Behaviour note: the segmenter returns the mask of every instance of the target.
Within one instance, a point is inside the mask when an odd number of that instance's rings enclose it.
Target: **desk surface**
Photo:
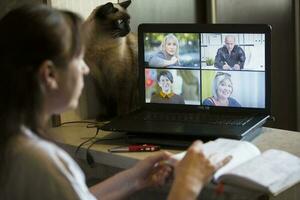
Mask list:
[[[123,168],[128,168],[138,161],[154,153],[152,152],[141,152],[119,153],[112,153],[108,152],[108,149],[114,147],[124,145],[125,139],[116,139],[125,136],[121,133],[114,133],[104,132],[100,131],[97,138],[115,138],[114,140],[104,141],[94,144],[90,149],[92,154],[94,158],[97,163],[103,164],[114,167]],[[269,149],[280,149],[291,153],[300,157],[300,132],[288,131],[286,130],[267,128],[264,127],[261,134],[252,141],[262,152]],[[96,132],[96,128],[86,128],[86,126],[81,124],[74,125],[73,123],[69,125],[65,125],[61,127],[53,128],[51,129],[50,134],[51,137],[60,144],[64,146],[71,154],[75,152],[77,146],[88,138],[94,136]],[[85,154],[84,151],[79,151],[78,155],[80,159],[81,158],[85,158]],[[175,153],[179,153],[181,150],[169,149],[163,149]],[[83,148],[87,148],[88,144],[83,146]]]
[[[84,172],[91,174],[91,177],[102,177],[102,180],[114,174],[119,170],[128,168],[135,164],[139,160],[143,159],[154,152],[122,153],[111,153],[107,151],[110,148],[124,144],[124,140],[111,140],[106,142],[98,143],[92,146],[90,151],[96,163],[101,166],[90,172],[91,168],[90,168]],[[300,132],[296,132],[269,128],[262,128],[261,134],[252,141],[262,152],[268,149],[280,149],[291,153],[300,157]],[[95,135],[96,131],[96,128],[86,128],[85,125],[79,124],[75,125],[71,124],[69,125],[65,125],[61,127],[51,129],[50,136],[61,145],[67,151],[73,156],[78,145],[87,139]],[[253,193],[250,191],[240,188],[231,190],[231,186],[226,186],[224,190],[226,194],[217,199],[225,200],[241,199],[241,198],[249,200],[260,199],[259,193]],[[298,200],[300,196],[299,187],[300,187],[300,183],[275,197],[268,197],[267,200]],[[166,199],[168,191],[163,189],[160,191],[143,191],[139,194],[137,194],[138,197],[132,199]],[[214,186],[211,185],[205,188],[201,193],[201,199],[216,199],[214,192]],[[124,136],[124,134],[103,132],[100,131],[97,138],[118,138]],[[76,157],[84,160],[86,155],[86,150],[81,150]],[[179,150],[169,149],[163,149],[175,153],[179,153]],[[87,148],[87,144],[82,148]]]

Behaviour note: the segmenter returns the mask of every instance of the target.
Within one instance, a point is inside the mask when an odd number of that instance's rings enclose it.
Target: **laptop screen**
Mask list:
[[[266,32],[261,30],[257,31],[248,30],[244,31],[240,25],[236,25],[237,31],[234,26],[224,25],[206,25],[214,28],[206,30],[206,26],[199,27],[199,30],[189,30],[190,25],[186,26],[185,29],[181,29],[179,23],[177,32],[175,26],[170,26],[170,32],[166,29],[155,31],[155,26],[161,25],[150,25],[150,29],[143,30],[139,31],[139,40],[142,44],[142,58],[144,77],[144,102],[147,104],[175,104],[211,107],[253,108],[262,109],[266,108],[268,102],[267,95],[267,68],[271,68],[267,62],[266,55],[268,55],[266,41]]]

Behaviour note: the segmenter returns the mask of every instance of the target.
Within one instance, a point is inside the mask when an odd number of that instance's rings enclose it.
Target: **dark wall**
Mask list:
[[[198,10],[196,5],[198,1],[196,0],[133,0],[131,4],[128,8],[128,11],[131,16],[130,23],[133,32],[137,32],[137,28],[139,24],[144,23],[193,23],[197,22],[197,16]]]
[[[208,19],[207,18],[207,13],[208,15],[206,1],[198,1],[196,0],[195,5],[196,13],[195,11],[196,15],[196,22],[199,23],[207,23]]]
[[[296,58],[295,49],[295,11],[294,13],[295,4],[295,0],[250,0],[252,1],[237,0],[233,1],[229,0],[217,0],[217,23],[259,23],[270,24],[272,27],[272,43],[271,72],[271,97],[272,113],[277,120],[270,126],[283,129],[296,130],[297,126],[296,122],[297,116],[297,106],[296,101],[297,97],[296,76],[296,66],[295,62]]]
[[[48,1],[46,0],[1,0],[0,3],[0,18],[2,18],[6,13],[12,9],[20,6],[24,4],[31,3],[45,3]]]

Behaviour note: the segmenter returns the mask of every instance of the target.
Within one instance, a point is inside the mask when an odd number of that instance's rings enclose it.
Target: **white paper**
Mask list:
[[[226,176],[219,178],[225,182],[234,183],[238,185],[245,184],[250,181],[252,184],[254,188],[259,188],[253,184],[261,186],[263,188],[267,188],[269,192],[275,195],[299,182],[300,182],[300,158],[283,151],[271,149],[265,152],[261,155],[233,169]],[[245,180],[243,182],[235,180],[233,176],[237,176],[241,177]],[[251,184],[247,184],[246,187],[251,187]],[[233,180],[225,180],[230,178]]]
[[[235,167],[246,161],[251,159],[260,154],[260,152],[258,148],[249,142],[230,139],[219,138],[218,140],[208,142],[203,145],[203,151],[206,157],[210,158],[210,160],[213,164],[221,161],[225,158],[230,155],[233,157],[229,163],[217,171],[214,175],[214,180],[217,180],[219,176],[225,173]],[[182,152],[171,157],[180,160],[185,156],[186,152]]]

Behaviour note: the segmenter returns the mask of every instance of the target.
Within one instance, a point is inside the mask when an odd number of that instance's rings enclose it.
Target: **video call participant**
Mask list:
[[[157,76],[157,83],[161,89],[161,90],[158,94],[154,94],[151,98],[150,102],[153,103],[160,103],[179,104],[185,104],[184,98],[182,96],[178,95],[173,92],[172,91],[173,80],[173,76],[171,72],[167,71],[161,71]]]
[[[225,45],[221,48],[219,48],[215,57],[215,67],[220,69],[227,70],[238,70],[243,69],[246,58],[245,54],[242,48],[237,45],[236,46],[235,37],[232,35],[227,35],[225,38]]]
[[[208,98],[203,101],[203,105],[214,106],[221,106],[240,107],[241,105],[234,98],[230,97],[233,91],[233,87],[230,74],[221,72],[218,72],[215,77],[213,81],[212,92],[213,96]]]
[[[161,50],[150,57],[148,62],[150,67],[165,67],[178,66],[180,65],[179,56],[179,44],[178,40],[174,34],[169,34],[165,36],[160,46]]]
[[[46,132],[51,115],[60,113],[77,107],[82,88],[84,83],[83,78],[90,72],[83,60],[84,50],[82,20],[72,12],[58,10],[42,5],[29,5],[17,9],[10,12],[0,20],[0,89],[1,93],[0,104],[1,129],[0,134],[0,200],[19,200],[28,199],[32,200],[73,199],[92,200],[97,199],[124,199],[133,193],[147,187],[162,185],[174,167],[175,177],[168,199],[196,199],[204,185],[208,182],[213,173],[226,163],[226,159],[218,163],[212,163],[203,155],[201,142],[197,141],[190,147],[182,161],[173,163],[173,168],[159,163],[170,158],[170,153],[161,151],[139,162],[134,166],[115,175],[89,188],[87,187],[84,174],[74,160],[62,149],[52,142]]]

